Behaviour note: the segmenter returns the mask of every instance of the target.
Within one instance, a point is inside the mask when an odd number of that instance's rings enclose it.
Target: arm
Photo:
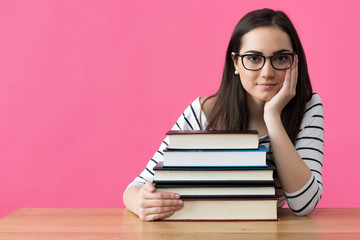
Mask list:
[[[265,104],[264,113],[264,120],[267,126],[279,179],[289,206],[297,215],[306,215],[312,212],[321,196],[322,188],[319,180],[315,181],[315,177],[313,172],[310,168],[310,163],[304,161],[304,153],[299,149],[305,149],[307,147],[295,148],[289,138],[281,121],[280,115],[283,108],[295,95],[295,91],[297,80],[297,57],[296,61],[292,68],[287,71],[282,89],[269,101]],[[308,128],[305,130],[301,130],[303,135],[311,134]],[[312,141],[309,141],[300,143],[304,145],[308,144]],[[321,175],[322,164],[321,169],[317,170]],[[312,159],[318,158],[320,156],[312,157]],[[319,145],[323,146],[323,141]],[[322,163],[322,153],[320,159]]]
[[[295,192],[284,192],[289,206],[297,215],[305,215],[311,213],[315,208],[322,195],[322,175],[323,159],[324,137],[324,130],[323,107],[320,97],[315,93],[312,98],[308,103],[306,112],[296,141],[295,148],[302,159],[309,168],[311,172],[310,180],[299,190]]]
[[[161,191],[157,191],[152,183],[154,179],[154,173],[153,169],[156,164],[163,160],[163,149],[165,149],[168,144],[168,138],[165,138],[160,147],[153,157],[148,163],[145,169],[141,173],[127,188],[124,192],[123,199],[125,205],[127,209],[138,215],[141,220],[148,221],[164,218],[171,215],[182,206],[182,202],[178,193],[172,193]],[[200,130],[199,116],[201,111],[201,109],[198,98],[184,111],[175,124],[172,129],[175,130]]]

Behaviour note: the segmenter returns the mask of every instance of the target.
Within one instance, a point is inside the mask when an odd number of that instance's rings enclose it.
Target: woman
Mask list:
[[[287,16],[282,12],[269,9],[264,9],[251,12],[244,16],[236,26],[229,43],[221,85],[217,93],[207,98],[197,98],[184,112],[173,127],[174,130],[224,129],[231,130],[253,129],[258,130],[260,137],[259,141],[270,149],[267,158],[275,164],[277,170],[274,174],[276,194],[279,198],[278,207],[282,207],[287,202],[291,210],[297,215],[307,215],[313,211],[322,195],[323,124],[323,109],[320,97],[312,91],[304,52],[299,38],[293,25]],[[128,187],[124,193],[124,202],[127,208],[137,214],[141,220],[146,221],[163,218],[171,215],[175,211],[181,208],[182,204],[179,194],[157,191],[152,183],[153,177],[153,167],[162,160],[163,154],[162,150],[166,147],[168,139],[166,138],[145,169]]]

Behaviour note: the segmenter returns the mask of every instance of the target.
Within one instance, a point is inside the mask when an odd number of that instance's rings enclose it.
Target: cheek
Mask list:
[[[281,88],[284,82],[285,78],[285,73],[281,74],[280,74],[275,77],[277,78],[279,83],[280,83],[280,88]]]
[[[277,74],[277,80],[278,78],[280,83],[281,81],[281,84],[284,82],[285,76],[286,71],[282,71]]]
[[[244,88],[246,89],[253,86],[255,82],[256,76],[255,72],[249,71],[244,69],[239,71],[239,74],[241,82]]]
[[[241,79],[241,81],[243,88],[247,91],[252,90],[250,89],[254,86],[253,85],[250,81],[248,81]]]

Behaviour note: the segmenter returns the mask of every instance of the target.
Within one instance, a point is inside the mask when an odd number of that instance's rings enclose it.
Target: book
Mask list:
[[[168,148],[164,150],[164,155],[163,166],[176,166],[178,167],[183,166],[206,166],[210,167],[219,166],[227,167],[234,166],[255,166],[260,167],[258,166],[266,167],[266,154],[268,150],[265,146],[261,145],[256,149],[201,149],[203,150],[195,149],[189,149],[185,150],[175,149],[168,149]]]
[[[161,181],[171,183],[175,181],[190,182],[208,182],[231,181],[273,181],[273,172],[275,169],[274,165],[269,162],[266,163],[267,167],[185,167],[187,166],[179,167],[164,167],[163,162],[159,162],[153,169],[155,174],[154,179],[161,182]]]
[[[169,138],[169,149],[257,149],[259,144],[258,137],[258,132],[254,130],[234,131],[222,130],[171,130],[166,133]]]
[[[275,189],[273,185],[261,185],[263,184],[249,185],[233,184],[225,185],[219,184],[215,185],[203,184],[205,185],[197,184],[183,184],[185,185],[177,184],[172,184],[168,185],[164,184],[155,184],[156,189],[160,191],[173,192],[179,193],[182,199],[189,198],[205,198],[220,197],[239,197],[256,198],[263,197],[275,197]]]
[[[229,220],[233,221],[240,220],[277,220],[277,202],[278,198],[211,198],[207,199],[195,198],[193,199],[184,199],[183,206],[180,210],[175,211],[174,214],[164,219],[165,220],[214,220]]]

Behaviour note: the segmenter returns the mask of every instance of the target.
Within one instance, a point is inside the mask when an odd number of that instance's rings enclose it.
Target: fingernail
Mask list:
[[[182,200],[178,200],[178,204],[180,205],[184,202]]]
[[[179,194],[175,194],[175,198],[180,198],[180,195]]]

